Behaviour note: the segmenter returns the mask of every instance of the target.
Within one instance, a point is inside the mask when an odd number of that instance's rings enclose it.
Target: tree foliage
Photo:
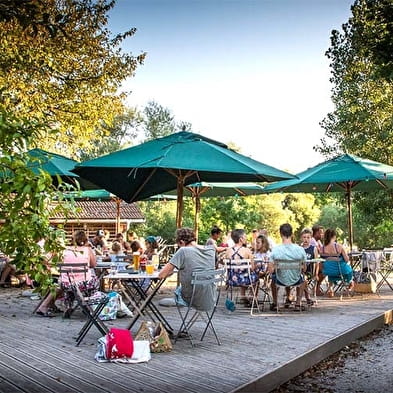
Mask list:
[[[332,98],[334,105],[334,111],[328,114],[321,124],[325,131],[325,137],[316,149],[328,156],[340,151],[347,151],[360,156],[391,164],[393,163],[393,134],[392,130],[393,120],[393,84],[391,80],[380,75],[387,74],[389,65],[393,71],[393,63],[389,60],[391,43],[390,31],[393,23],[392,0],[375,1],[365,0],[357,0],[352,7],[352,16],[347,23],[343,25],[342,32],[334,30],[331,36],[331,46],[326,54],[331,61],[330,65],[332,74],[331,81],[333,85]]]
[[[391,39],[393,30],[393,2],[389,0],[356,0],[351,8],[352,16],[342,27],[342,31],[333,30],[331,37],[331,45],[326,54],[330,60],[332,89],[332,98],[334,105],[334,111],[328,114],[321,124],[325,131],[325,136],[316,149],[328,157],[343,151],[392,165],[393,161],[393,44]],[[388,223],[393,207],[391,191],[378,194],[354,193],[353,198],[355,242],[367,246],[390,243],[387,237],[391,235]],[[387,224],[378,225],[383,222]]]
[[[42,124],[29,120],[21,120],[1,109],[0,117],[0,250],[6,254],[12,256],[17,268],[26,272],[41,286],[41,290],[46,291],[53,283],[48,265],[49,260],[56,265],[63,248],[64,237],[61,228],[57,229],[51,228],[49,218],[59,209],[67,217],[68,213],[73,211],[73,204],[63,200],[63,190],[66,185],[59,184],[59,188],[55,188],[49,175],[44,170],[37,174],[32,171],[27,164],[33,159],[25,153],[26,147],[35,139],[48,132]],[[45,239],[44,250],[36,243],[41,239]],[[54,200],[58,200],[58,204],[49,208]]]
[[[143,124],[144,136],[146,141],[155,139],[169,135],[181,130],[186,131],[190,131],[192,127],[190,123],[182,121],[176,122],[173,114],[170,109],[164,107],[158,103],[154,101],[150,101],[143,110],[143,118],[144,116]]]
[[[107,27],[107,14],[116,2],[107,0],[38,0],[33,2],[25,1],[19,4],[17,15],[12,11],[12,7],[1,7],[0,34],[0,47],[2,55],[0,61],[0,79],[1,93],[0,104],[8,111],[12,111],[17,117],[29,119],[33,118],[59,130],[56,135],[47,132],[43,135],[45,148],[52,151],[67,150],[69,155],[80,149],[89,150],[92,134],[96,133],[100,124],[111,124],[114,117],[124,112],[123,98],[126,94],[119,94],[118,90],[124,80],[133,75],[137,65],[143,62],[144,57],[143,53],[135,57],[121,50],[120,45],[124,39],[135,34],[135,28],[113,37]],[[41,141],[37,140],[35,145],[40,145]],[[30,16],[33,20],[28,24]],[[13,4],[18,2],[7,2]]]

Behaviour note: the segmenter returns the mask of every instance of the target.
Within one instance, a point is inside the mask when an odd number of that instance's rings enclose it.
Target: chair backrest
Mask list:
[[[217,303],[219,297],[220,291],[224,277],[224,269],[206,269],[208,270],[194,271],[192,274],[191,284],[192,286],[192,293],[190,301],[189,306],[194,307],[198,310],[209,311],[213,309]]]
[[[252,263],[251,259],[224,259],[225,267],[226,272],[233,271],[239,272],[244,271],[250,271],[252,267]]]
[[[68,280],[69,285],[74,285],[76,281],[80,281],[79,277],[84,277],[83,281],[87,281],[89,267],[84,263],[69,263],[65,264],[58,264],[58,269],[61,276],[61,279],[64,283],[64,277],[67,277],[67,282]],[[76,277],[78,277],[78,280],[76,280]]]
[[[279,260],[277,259],[273,261],[274,265],[274,268],[277,280],[282,284],[286,286],[291,286],[298,282],[302,274],[305,261],[301,260]]]
[[[384,255],[383,251],[364,251],[361,258],[362,262],[362,269],[367,269],[368,272],[375,272],[379,270],[380,270],[380,266],[381,262],[384,257]]]

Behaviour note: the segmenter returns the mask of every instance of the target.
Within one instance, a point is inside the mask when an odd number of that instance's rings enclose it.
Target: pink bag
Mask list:
[[[134,349],[134,345],[132,336],[130,330],[124,329],[111,328],[107,334],[107,338],[106,343],[107,346],[106,351],[106,355],[107,359],[130,358],[132,357]]]

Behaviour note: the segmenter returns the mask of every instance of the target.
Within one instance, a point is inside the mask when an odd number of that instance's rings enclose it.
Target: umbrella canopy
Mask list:
[[[27,164],[36,174],[41,170],[46,172],[52,177],[54,182],[57,182],[58,175],[64,182],[75,185],[77,181],[82,189],[95,189],[98,187],[85,179],[83,179],[79,176],[71,171],[78,162],[59,154],[50,152],[38,148],[27,151],[28,155],[33,159]]]
[[[59,154],[49,152],[37,148],[28,151],[28,155],[34,159],[27,165],[37,174],[39,170],[43,170],[51,176],[59,176],[62,178],[73,178],[77,179],[79,176],[72,172],[71,171],[75,166],[78,162],[74,160],[68,158]]]
[[[350,247],[352,250],[353,240],[352,213],[351,204],[351,191],[372,191],[378,189],[382,189],[393,188],[393,167],[385,164],[358,157],[354,155],[347,154],[343,154],[319,164],[302,172],[297,174],[297,179],[275,182],[264,187],[265,192],[269,193],[276,192],[346,192],[348,215],[348,224]]]
[[[145,199],[153,195],[160,194],[176,188],[177,192],[177,215],[176,219],[177,227],[181,226],[183,207],[183,186],[200,181],[215,182],[221,182],[236,181],[240,182],[255,181],[272,181],[293,178],[290,174],[261,163],[231,150],[224,144],[193,133],[182,131],[165,137],[156,139],[130,148],[109,154],[77,165],[72,171],[113,193],[129,203]]]

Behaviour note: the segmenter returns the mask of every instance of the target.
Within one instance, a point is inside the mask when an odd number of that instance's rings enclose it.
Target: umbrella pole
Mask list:
[[[347,197],[347,201],[348,221],[348,230],[349,240],[350,250],[352,253],[353,245],[353,227],[352,223],[353,223],[352,219],[352,215],[351,196],[351,190],[350,186],[348,186],[346,195]]]
[[[194,229],[196,240],[197,241],[198,241],[199,229],[199,217],[201,209],[201,203],[199,195],[197,194],[195,198],[195,210],[194,225]]]
[[[121,200],[118,198],[116,198],[116,234],[119,233],[120,233],[120,206]]]
[[[182,219],[184,207],[183,198],[183,196],[184,176],[178,176],[177,179],[177,201],[176,222],[176,227],[179,228],[182,226]]]

